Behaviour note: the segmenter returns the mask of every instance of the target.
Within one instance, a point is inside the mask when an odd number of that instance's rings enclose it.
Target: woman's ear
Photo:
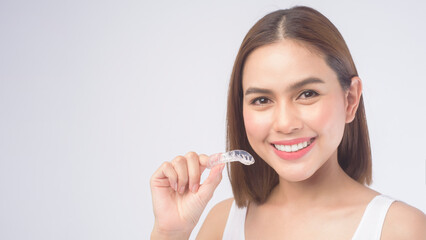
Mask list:
[[[357,76],[356,76],[351,79],[351,83],[349,88],[347,90],[345,95],[346,109],[346,123],[348,123],[352,122],[355,117],[357,109],[358,109],[359,103],[361,97],[362,91],[362,84],[361,79]]]

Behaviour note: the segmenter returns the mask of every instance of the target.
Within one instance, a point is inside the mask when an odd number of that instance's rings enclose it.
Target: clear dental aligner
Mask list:
[[[249,153],[243,150],[235,150],[223,153],[219,153],[211,155],[208,161],[207,168],[211,168],[219,164],[231,162],[238,161],[245,165],[252,165],[255,161],[252,155]]]

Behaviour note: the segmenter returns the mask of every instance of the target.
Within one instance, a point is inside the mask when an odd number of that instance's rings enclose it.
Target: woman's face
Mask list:
[[[293,40],[284,40],[279,42],[260,47],[255,50],[248,56],[243,71],[243,114],[246,131],[249,142],[257,154],[276,170],[280,177],[292,182],[305,180],[309,178],[326,163],[337,164],[337,148],[342,138],[347,117],[346,111],[347,105],[346,95],[339,83],[336,74],[326,63],[322,57]]]

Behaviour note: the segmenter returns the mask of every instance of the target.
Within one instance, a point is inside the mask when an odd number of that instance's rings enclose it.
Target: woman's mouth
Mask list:
[[[271,144],[275,153],[282,159],[287,160],[295,160],[301,158],[311,150],[315,144],[316,137],[313,138],[309,138],[297,139],[289,141],[281,141]]]
[[[291,152],[296,152],[301,150],[307,147],[312,143],[315,138],[312,138],[307,141],[302,142],[297,144],[287,145],[272,144],[277,150],[286,152],[290,153]]]

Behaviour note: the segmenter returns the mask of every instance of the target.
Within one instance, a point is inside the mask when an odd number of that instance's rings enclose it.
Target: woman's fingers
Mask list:
[[[190,191],[194,193],[198,191],[200,180],[201,173],[200,170],[200,166],[199,155],[194,152],[188,152],[185,156],[187,160],[188,170],[189,184],[188,186]]]
[[[151,185],[154,187],[172,187],[176,192],[177,188],[177,174],[173,166],[170,162],[164,162],[160,167],[153,175],[151,179]]]
[[[186,186],[188,183],[188,169],[187,160],[186,158],[182,156],[179,156],[174,159],[173,158],[172,164],[177,174],[178,180],[178,188],[177,188],[179,193],[182,194],[185,192]]]
[[[187,189],[195,194],[200,189],[200,179],[203,172],[205,170],[209,160],[209,156],[202,154],[199,155],[194,152],[189,152],[184,156],[177,156],[170,162],[164,162],[158,170],[154,174],[152,178],[153,185],[159,187],[170,187],[180,194],[184,194]],[[211,170],[209,176],[202,185],[211,186],[210,190],[213,191],[217,186],[220,183],[222,168],[218,166]]]
[[[210,157],[204,154],[200,154],[199,156],[200,170],[201,173],[205,170],[208,164],[209,159]]]

